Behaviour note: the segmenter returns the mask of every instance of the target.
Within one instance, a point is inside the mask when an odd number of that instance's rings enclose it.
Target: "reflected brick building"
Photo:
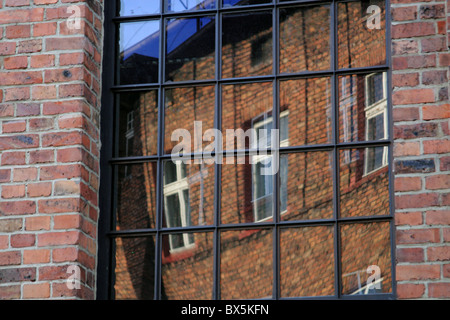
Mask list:
[[[332,225],[282,228],[279,235],[281,297],[334,295],[335,290],[334,229]],[[226,299],[271,297],[273,284],[273,228],[253,228],[220,232],[220,264],[221,298]],[[280,220],[287,221],[333,219],[333,156],[328,150],[284,154],[280,155]],[[324,145],[332,141],[332,85],[330,77],[312,77],[279,81],[281,126],[280,146]],[[161,284],[162,297],[169,299],[211,299],[213,290],[214,243],[212,231],[166,235],[162,237]],[[169,161],[165,163],[163,225],[169,227],[214,225],[215,177],[214,164],[191,160],[184,164]],[[344,217],[389,215],[389,183],[387,163],[376,157],[385,147],[340,150],[339,169],[340,215]],[[280,15],[280,71],[288,73],[303,70],[328,70],[331,63],[329,35],[330,5],[282,9]],[[381,270],[382,284],[380,292],[392,292],[390,229],[388,222],[341,225],[342,290],[344,294],[361,293],[366,286],[368,266],[377,265]],[[224,77],[271,74],[272,65],[272,15],[263,12],[249,16],[235,14],[223,18],[222,73]],[[257,173],[259,156],[243,156],[244,163],[226,164],[226,158],[221,166],[220,217],[223,224],[251,223],[272,218],[273,180]],[[190,150],[201,151],[212,142],[203,139],[203,134],[214,127],[216,87],[206,85],[165,89],[164,114],[164,152],[169,154],[181,140],[172,141],[172,133],[181,128],[191,133]],[[167,47],[167,76],[172,82],[214,78],[214,18],[187,19],[169,20],[167,37],[184,31],[187,35],[181,35],[176,48]],[[157,163],[124,166],[118,176],[117,229],[155,228]],[[222,85],[221,113],[223,140],[226,130],[271,128],[273,103],[272,82]],[[384,20],[380,30],[369,30],[358,21],[365,15],[368,3],[343,3],[338,18],[341,27],[338,36],[346,40],[340,42],[338,64],[343,67],[381,65],[386,62]],[[120,126],[128,129],[121,131],[119,151],[128,156],[155,154],[158,119],[157,90],[120,96]],[[369,124],[367,119],[368,97],[371,93],[379,100],[385,100],[386,81],[381,72],[381,83],[367,84],[368,74],[339,77],[339,139],[344,142],[374,140],[366,134]],[[147,251],[153,252],[155,242],[122,240],[116,242],[116,299],[153,299],[152,281],[133,281],[146,278],[141,274],[155,267],[141,264]],[[141,74],[141,63],[130,63],[124,59],[121,71],[123,83],[133,83],[128,78]],[[140,51],[160,39],[150,36],[135,46]],[[201,137],[194,135],[194,121],[202,121]],[[252,148],[255,142],[246,138],[244,148]],[[385,128],[377,126],[370,131],[382,130],[380,138],[385,138]],[[144,65],[152,64],[132,54],[129,59],[140,59]],[[131,113],[133,128],[126,125]],[[367,161],[377,162],[369,171]],[[142,267],[132,268],[139,259]],[[134,132],[129,140],[126,135],[130,130]],[[191,35],[191,25],[197,25]]]

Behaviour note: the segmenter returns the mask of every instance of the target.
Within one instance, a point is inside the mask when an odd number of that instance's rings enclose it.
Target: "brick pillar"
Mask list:
[[[103,0],[84,1],[70,0],[0,0],[0,163],[0,299],[54,298],[95,299],[95,292],[97,237],[99,163],[99,109],[102,42]],[[67,279],[76,275],[69,272],[72,265],[80,271],[80,289],[67,287]],[[80,25],[73,24],[79,11]],[[68,11],[69,6],[76,6],[75,11]]]
[[[392,16],[393,87],[394,143],[394,152],[396,223],[397,263],[396,270],[398,298],[450,298],[450,195],[450,139],[449,123],[450,111],[448,82],[450,61],[447,16],[448,4],[444,1],[393,0],[391,8]]]

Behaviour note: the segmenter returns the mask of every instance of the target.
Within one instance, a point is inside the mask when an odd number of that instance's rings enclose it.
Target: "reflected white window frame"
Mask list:
[[[125,155],[126,157],[130,156],[129,150],[130,144],[132,141],[134,137],[134,111],[129,111],[126,116],[127,118],[126,124],[125,141]],[[125,166],[125,177],[127,177],[131,176],[131,168],[129,165]]]
[[[369,79],[374,76],[380,73],[372,73],[365,76],[365,134],[366,140],[369,140],[369,131],[370,120],[377,117],[381,115],[383,116],[383,137],[378,140],[383,140],[388,138],[388,124],[387,101],[387,72],[382,72],[383,77],[382,80],[383,95],[381,99],[369,105]],[[365,148],[364,167],[364,176],[368,175],[388,165],[388,147],[383,147],[382,163],[381,166],[375,168],[369,171],[369,148]]]
[[[172,161],[175,165],[176,169],[176,180],[168,184],[164,184],[164,212],[167,224],[167,227],[184,227],[189,226],[187,219],[189,212],[186,212],[186,206],[190,212],[190,206],[189,199],[185,199],[184,195],[184,191],[188,191],[189,195],[189,184],[187,174],[183,177],[182,173],[182,169],[183,161],[179,160],[180,161]],[[168,206],[167,198],[177,193],[180,204],[180,214],[181,226],[173,226],[169,225],[171,220],[170,219],[170,214]],[[188,233],[182,233],[183,242],[183,246],[177,248],[173,248],[173,237],[180,234],[169,234],[169,239],[170,253],[173,253],[185,250],[194,247],[195,243],[189,235]]]
[[[271,162],[272,154],[259,154],[251,156],[252,176],[252,192],[253,222],[263,222],[273,218],[273,214],[270,216],[259,219],[258,216],[259,209],[258,203],[265,199],[273,196],[273,175],[267,176],[271,178],[272,188],[272,193],[263,195],[265,196],[257,198],[256,197],[258,185],[257,164],[263,162],[267,161]],[[270,148],[271,144],[271,136],[270,132],[265,132],[267,133],[265,137],[267,140],[262,142],[258,141],[257,133],[252,135],[252,141],[251,145],[252,149],[256,149],[261,146],[265,147]],[[268,114],[264,114],[263,120],[258,120],[262,116],[256,117],[252,120],[252,129],[254,129],[256,133],[260,128],[273,121],[273,116],[265,116]],[[285,147],[289,146],[289,141],[288,137],[285,139],[280,141],[279,147]],[[289,110],[286,110],[280,113],[280,120],[283,118],[288,118],[289,114]],[[287,209],[279,213],[282,214],[287,213]],[[279,137],[281,140],[281,133]],[[289,131],[286,132],[289,134]]]

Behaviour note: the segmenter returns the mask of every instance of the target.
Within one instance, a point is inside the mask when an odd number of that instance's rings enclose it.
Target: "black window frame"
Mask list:
[[[154,296],[156,300],[161,299],[161,236],[181,229],[162,228],[163,172],[162,161],[170,159],[170,154],[165,154],[162,146],[164,127],[164,89],[194,85],[214,85],[216,89],[215,110],[215,128],[221,129],[221,109],[220,86],[226,84],[238,84],[261,81],[273,81],[273,120],[275,128],[279,128],[280,107],[278,101],[280,80],[300,79],[330,76],[332,86],[332,141],[328,144],[280,147],[280,154],[313,151],[328,151],[332,152],[333,200],[333,218],[308,221],[281,221],[279,211],[279,172],[274,176],[274,221],[259,223],[244,223],[237,225],[220,225],[220,164],[215,164],[215,177],[214,226],[189,226],[181,231],[211,231],[214,236],[214,285],[212,295],[214,300],[220,299],[220,230],[273,228],[273,300],[312,299],[396,299],[395,262],[394,187],[393,162],[393,121],[392,112],[390,4],[390,0],[385,0],[386,42],[386,64],[378,66],[338,69],[337,44],[337,3],[357,1],[355,0],[301,0],[285,1],[273,0],[269,4],[229,7],[223,8],[220,0],[216,1],[216,9],[164,13],[164,1],[161,1],[160,13],[147,15],[119,16],[117,8],[119,0],[104,2],[104,34],[101,117],[101,142],[98,238],[97,300],[113,299],[113,268],[111,263],[114,253],[112,240],[117,237],[138,237],[152,235],[156,236],[155,271],[156,282]],[[279,241],[280,227],[296,227],[318,226],[332,226],[334,230],[334,296],[328,296],[285,298],[280,297],[279,264]],[[340,242],[340,224],[380,222],[389,222],[392,293],[375,294],[351,296],[342,294]],[[321,4],[330,4],[331,27],[331,55],[330,70],[322,71],[306,71],[298,73],[279,74],[279,9],[302,5]],[[389,202],[389,215],[343,218],[339,216],[339,150],[382,146],[388,148]],[[273,26],[272,75],[256,76],[241,78],[221,79],[221,31],[222,13],[234,13],[251,12],[257,10],[272,10]],[[388,126],[387,139],[378,141],[339,142],[339,133],[339,76],[349,75],[368,74],[372,72],[387,72],[387,97]],[[194,80],[163,83],[165,51],[163,43],[165,39],[165,18],[175,18],[199,17],[206,15],[215,15],[216,48],[215,53],[215,80]],[[157,206],[156,229],[146,230],[112,231],[111,227],[113,218],[113,166],[119,164],[127,165],[147,162],[157,161]],[[158,154],[154,156],[126,157],[118,158],[113,155],[115,122],[114,116],[115,94],[144,91],[150,89],[158,89]],[[150,84],[118,85],[114,82],[116,75],[116,54],[117,24],[124,22],[144,21],[147,19],[159,19],[160,31],[159,82]],[[250,154],[248,150],[238,150],[234,154]]]

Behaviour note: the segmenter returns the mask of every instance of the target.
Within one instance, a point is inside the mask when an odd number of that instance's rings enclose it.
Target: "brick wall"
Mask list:
[[[397,226],[396,238],[397,248],[397,289],[399,298],[450,298],[450,257],[449,200],[450,178],[449,169],[450,138],[449,124],[450,110],[448,95],[448,72],[450,64],[449,46],[448,1],[414,1],[394,0],[392,4],[393,99],[394,131],[394,153],[396,222]]]
[[[99,124],[103,5],[102,1],[52,0],[1,0],[0,5],[0,116],[1,120],[0,151],[0,299],[71,298],[93,299],[95,295],[96,241],[98,210],[99,160]],[[79,266],[81,290],[70,290],[66,285],[66,279],[73,274],[67,272],[70,265]],[[66,10],[74,4],[80,10],[80,29],[71,29],[67,22],[73,11]]]
[[[98,166],[103,0],[0,0],[0,198],[0,299],[57,298],[94,299],[95,293],[99,170]],[[448,12],[450,4],[445,1],[392,0],[392,42],[395,197],[397,294],[400,299],[450,298],[449,166],[450,162],[448,69],[450,65]],[[332,231],[325,227],[286,229],[281,236],[282,252],[281,282],[283,295],[309,295],[320,287],[320,294],[332,294]],[[257,232],[229,232],[223,236],[221,249],[225,258],[222,265],[223,297],[232,297],[237,292],[249,296],[249,288],[242,285],[243,275],[268,275],[254,283],[259,296],[270,295],[271,273],[271,233],[261,229]],[[211,234],[197,234],[195,249],[183,255],[169,254],[167,239],[164,240],[163,271],[163,296],[170,298],[209,298],[211,293],[212,251]],[[364,269],[368,263],[379,264],[389,284],[388,235],[381,224],[355,225],[342,227],[342,272],[349,275],[343,282],[346,293],[357,285],[350,274]],[[291,175],[291,194],[300,194],[295,203],[289,203],[285,218],[328,216],[330,212],[329,183],[318,193],[317,184],[302,173],[306,165],[310,174],[326,181],[329,174],[324,168],[329,159],[327,154],[319,152],[300,157],[291,157],[292,164],[300,164],[297,175]],[[142,267],[138,262],[153,255],[154,238],[118,241],[116,286],[119,298],[152,298],[152,261]],[[125,206],[117,228],[145,227],[154,224],[155,168],[151,165],[144,167],[136,165],[130,168],[140,180],[141,192],[130,192],[134,187],[126,182],[119,193]],[[361,173],[363,153],[353,161],[341,160],[342,193],[348,208],[361,205],[354,202],[377,194],[380,200],[376,209],[386,208],[386,183],[386,168],[370,180]],[[248,222],[253,215],[246,183],[236,185],[236,175],[242,182],[250,173],[248,166],[228,166],[223,185],[233,194],[222,213],[224,218],[235,223],[240,212]],[[313,58],[296,60],[288,54],[280,66],[290,72],[298,68],[326,69],[326,43],[297,50]],[[256,104],[250,92],[245,97],[231,85],[224,96],[233,105],[237,102],[244,105],[251,101],[255,109],[223,116],[246,126],[250,119],[266,109],[264,103]],[[314,92],[313,86],[298,83],[298,89],[287,85],[281,88],[282,108],[289,109],[291,118],[301,117],[304,111],[288,105],[288,97],[309,91],[309,97],[318,103],[326,103],[326,90]],[[198,104],[207,107],[212,99],[206,89],[196,92],[174,91],[166,111],[172,127],[188,127],[175,122],[177,112],[172,113],[170,108],[185,103],[179,98],[195,96]],[[319,110],[309,109],[310,129],[316,126],[317,134],[305,136],[308,125],[289,137],[292,143],[323,143],[327,141],[325,121],[318,126],[313,119]],[[289,40],[310,38],[312,34],[326,32],[308,12],[304,15],[296,17],[310,27],[309,34],[288,35],[302,28],[281,28],[280,37],[287,36],[282,51],[296,46]],[[150,100],[155,101],[154,92],[142,97],[146,108],[136,122],[135,136],[156,128],[147,124],[154,123],[157,115]],[[342,53],[357,39],[370,39],[371,64],[384,63],[379,41],[356,31],[352,40],[338,48]],[[81,268],[81,290],[69,290],[66,284],[68,266],[75,264]],[[67,26],[67,7],[77,5],[81,10],[81,30],[70,30]],[[354,47],[352,52],[339,61],[339,65],[364,66],[359,49]],[[154,140],[134,139],[141,154],[155,154]],[[226,48],[230,55],[249,55],[249,44],[244,42]],[[199,212],[200,191],[197,185],[191,189],[193,213]],[[209,195],[203,205],[206,222],[212,222],[212,202]],[[267,60],[262,57],[260,68],[250,65],[244,72],[267,73]],[[138,218],[129,224],[126,207],[132,201]],[[310,276],[320,267],[323,273],[316,278],[298,276],[299,265],[304,266],[301,272]],[[186,80],[184,75],[176,64],[169,72]],[[308,194],[317,194],[322,203],[308,203]],[[359,118],[355,137],[364,132],[364,122]],[[207,190],[212,193],[212,170],[208,169]],[[357,5],[350,3],[346,11],[358,16]],[[251,253],[258,263],[253,266],[244,263]],[[340,22],[350,28],[358,28],[351,20]],[[212,55],[207,55],[197,67],[202,69]],[[236,69],[224,71],[237,76],[243,70]],[[190,175],[198,174],[198,169],[192,165]],[[368,240],[374,241],[370,247],[360,246]],[[199,117],[189,114],[188,124]],[[317,14],[326,15],[328,10],[324,7]],[[184,70],[192,70],[193,65],[187,63]],[[302,185],[301,193],[295,190],[296,185]],[[236,58],[225,66],[235,66]],[[361,112],[360,106],[355,105],[355,113]],[[193,214],[193,220],[199,221],[199,215]],[[347,215],[361,215],[350,210]],[[258,100],[272,99],[259,95]],[[386,293],[393,288],[383,287]]]

